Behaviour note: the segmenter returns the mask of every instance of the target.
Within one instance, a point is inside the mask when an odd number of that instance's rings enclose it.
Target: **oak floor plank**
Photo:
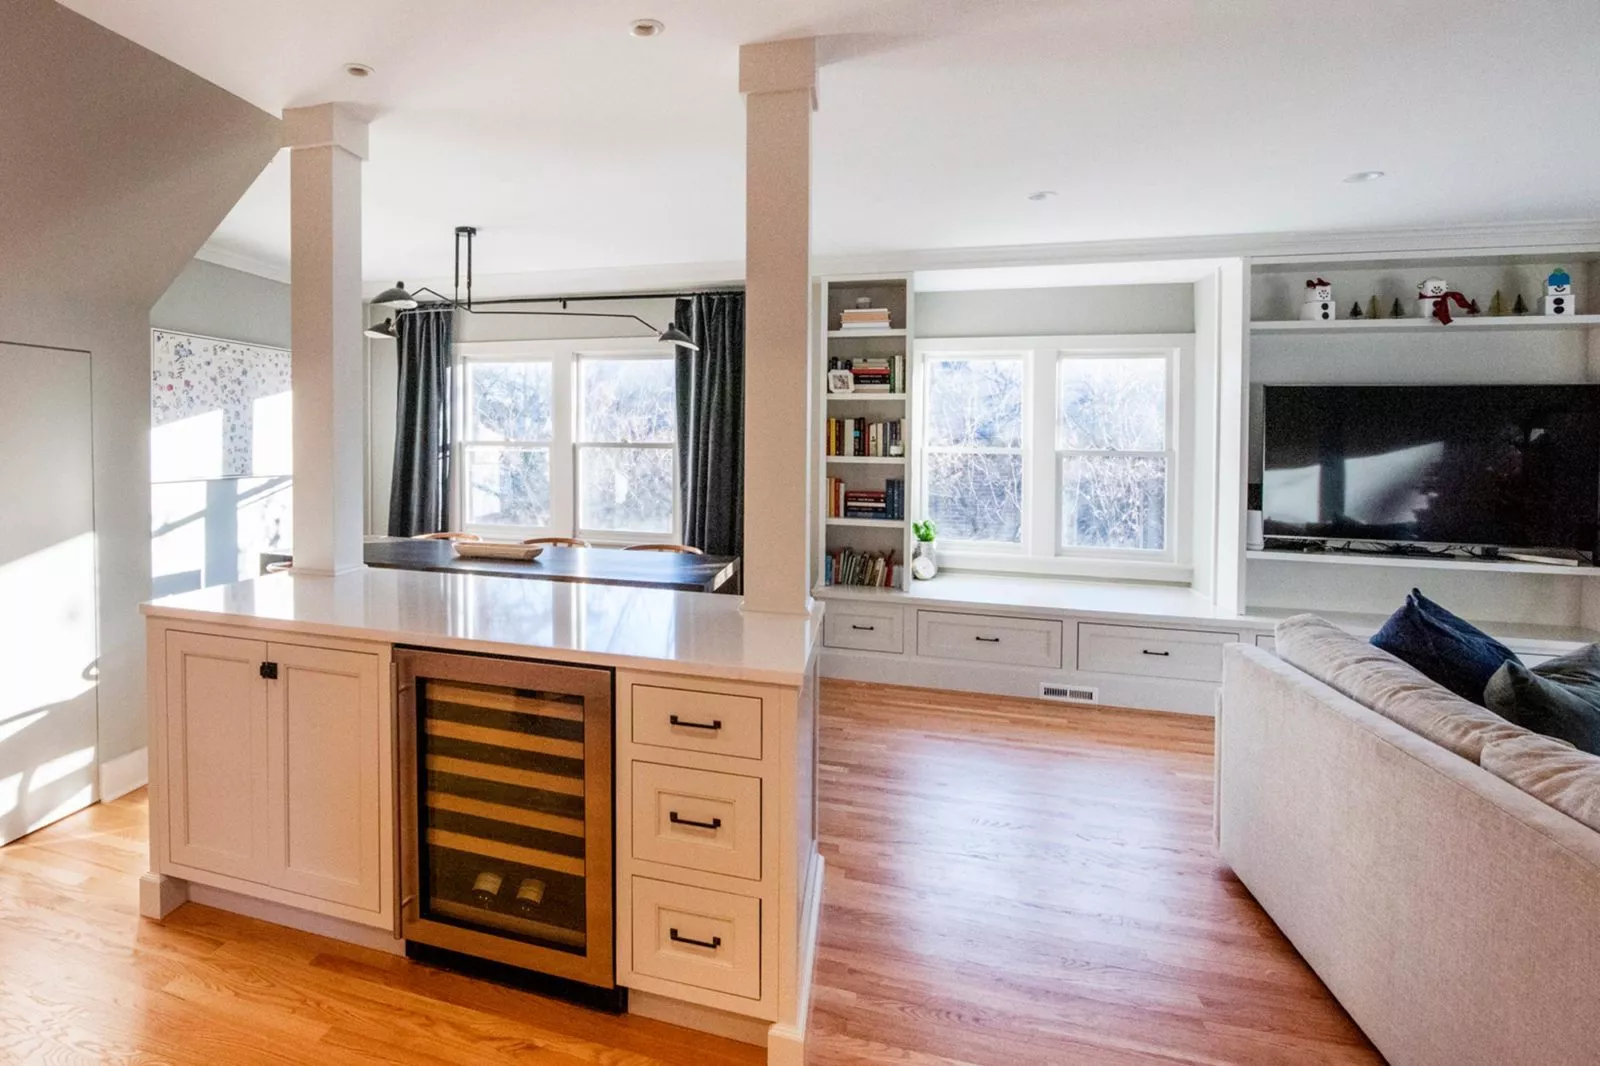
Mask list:
[[[1171,1066],[1175,1064],[1353,1066],[1382,1060],[1216,855],[1212,839],[1211,722],[1201,718],[832,682],[824,684],[819,759],[820,846],[828,859],[808,1066]],[[385,954],[190,904],[158,924],[137,916],[137,878],[146,868],[147,800],[142,792],[76,815],[0,851],[0,1063],[84,1066],[755,1066],[761,1050],[635,1017],[615,1018]]]

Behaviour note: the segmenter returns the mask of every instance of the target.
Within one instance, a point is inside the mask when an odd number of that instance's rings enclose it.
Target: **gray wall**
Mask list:
[[[145,648],[138,604],[149,595],[149,336],[150,310],[279,148],[280,121],[183,69],[48,0],[5,0],[0,61],[0,240],[0,341],[88,351],[92,359],[95,519],[99,582],[99,757],[102,761],[135,751],[145,745]]]
[[[1194,329],[1194,288],[1187,284],[1163,284],[936,292],[917,293],[915,300],[915,330],[918,337],[991,337],[1078,334],[1159,333],[1191,333]]]
[[[280,348],[290,348],[290,287],[286,284],[194,258],[190,261],[150,312],[150,326],[154,328]]]

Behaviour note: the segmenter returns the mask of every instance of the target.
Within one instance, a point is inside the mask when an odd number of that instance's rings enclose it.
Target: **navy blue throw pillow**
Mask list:
[[[1404,661],[1426,676],[1458,695],[1480,705],[1485,704],[1485,690],[1490,679],[1504,663],[1520,661],[1514,652],[1479,629],[1423,596],[1418,589],[1413,589],[1403,606],[1394,613],[1371,639],[1372,644]]]

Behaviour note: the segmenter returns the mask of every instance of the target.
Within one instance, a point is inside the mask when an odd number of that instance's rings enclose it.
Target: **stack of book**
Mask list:
[[[846,548],[829,554],[825,561],[824,583],[828,585],[845,585],[875,587],[890,587],[895,585],[895,573],[894,552],[864,552]]]
[[[905,389],[905,355],[862,357],[849,359],[829,358],[829,370],[847,369],[851,372],[854,393],[903,393]]]
[[[904,479],[887,479],[883,490],[848,490],[842,479],[829,477],[827,481],[827,517],[887,521],[904,519]]]
[[[890,310],[886,308],[847,308],[840,311],[840,330],[888,330],[891,326]]]
[[[834,456],[878,457],[900,457],[904,455],[904,420],[870,421],[860,418],[829,418],[827,428],[827,455]]]

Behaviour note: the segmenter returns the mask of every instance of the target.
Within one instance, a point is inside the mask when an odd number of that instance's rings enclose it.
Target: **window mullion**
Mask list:
[[[552,358],[552,407],[553,439],[550,452],[551,490],[551,525],[561,535],[572,536],[576,527],[575,496],[576,491],[575,452],[576,389],[574,383],[574,356],[569,350]]]
[[[1057,549],[1058,469],[1055,453],[1055,370],[1057,353],[1053,350],[1042,349],[1029,352],[1025,382],[1025,408],[1029,416],[1025,423],[1024,447],[1024,549],[1031,557],[1051,557]]]

